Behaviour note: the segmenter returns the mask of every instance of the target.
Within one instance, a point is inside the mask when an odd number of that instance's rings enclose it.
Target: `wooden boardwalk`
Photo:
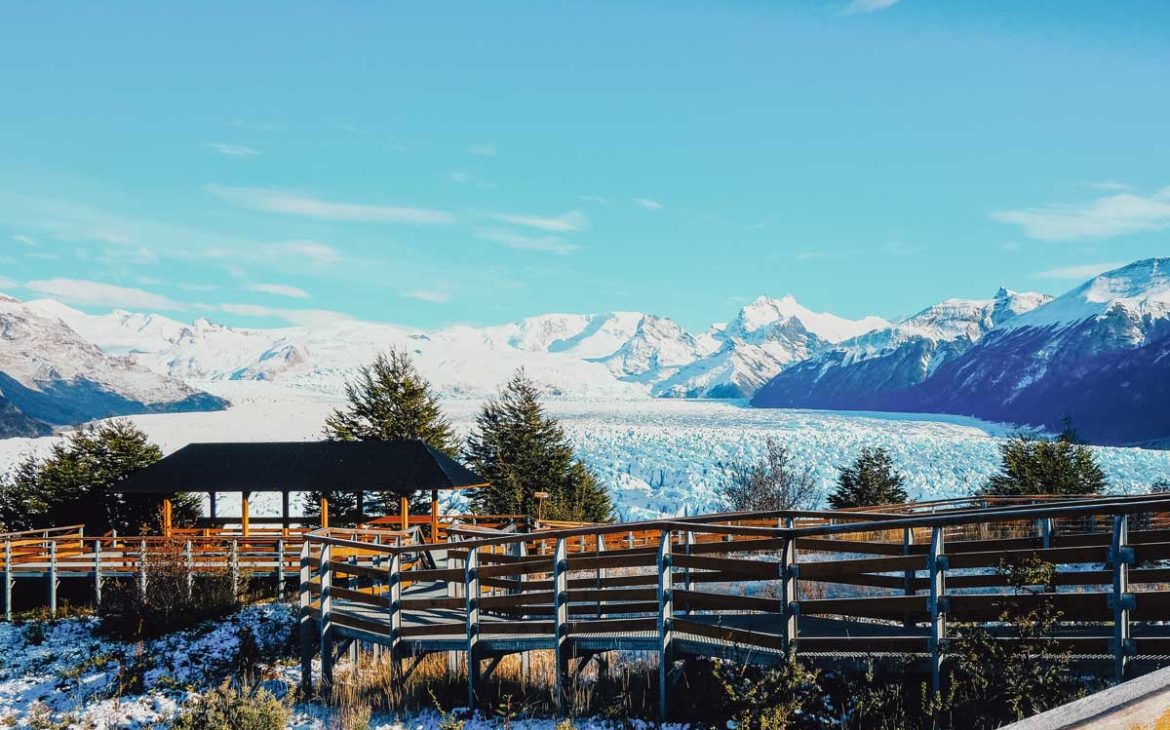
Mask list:
[[[302,668],[306,689],[313,685],[313,657],[321,655],[318,689],[329,688],[337,659],[353,641],[384,646],[409,669],[424,655],[456,651],[468,657],[468,702],[475,704],[477,688],[505,654],[550,649],[556,656],[558,700],[567,701],[570,662],[614,650],[653,651],[659,655],[660,702],[665,703],[670,668],[677,658],[713,657],[765,664],[780,661],[790,652],[824,661],[858,660],[873,655],[897,655],[918,661],[939,687],[951,621],[994,626],[1008,600],[1024,606],[1048,601],[1061,615],[1051,643],[1121,679],[1134,665],[1170,661],[1170,495],[1149,495],[994,506],[935,505],[933,511],[737,514],[631,524],[583,526],[518,534],[452,530],[448,544],[375,545],[323,530],[307,535],[300,556]],[[998,568],[1002,562],[1035,557],[1057,567],[1052,584],[1015,596]]]

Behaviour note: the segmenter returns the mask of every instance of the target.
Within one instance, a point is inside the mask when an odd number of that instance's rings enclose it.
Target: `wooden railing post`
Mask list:
[[[94,540],[93,569],[94,576],[93,595],[95,609],[100,608],[102,600],[102,543],[100,539]]]
[[[234,596],[239,596],[241,592],[240,587],[239,550],[239,545],[237,539],[232,539],[229,550],[229,578],[231,583]]]
[[[312,632],[313,623],[311,613],[311,567],[310,562],[311,548],[310,541],[306,538],[302,544],[300,555],[299,572],[299,622],[301,661],[301,688],[303,697],[309,697],[312,690],[312,655],[314,639]]]
[[[184,550],[185,588],[188,599],[194,595],[194,558],[192,540],[185,540]]]
[[[463,583],[457,580],[447,580],[447,594],[449,598],[459,598],[463,588]],[[454,651],[447,652],[448,666],[448,675],[452,678],[456,676],[458,665],[458,652]],[[451,555],[449,550],[448,554],[447,565],[448,569],[457,570],[463,568],[463,561],[457,557]]]
[[[390,658],[393,670],[397,673],[398,663],[401,659],[402,619],[402,579],[401,558],[400,553],[396,552],[390,555],[388,568],[390,639]]]
[[[932,691],[937,699],[941,691],[942,679],[943,645],[946,633],[945,571],[947,567],[947,559],[944,553],[944,533],[942,527],[937,526],[932,528],[927,565],[929,576],[929,597],[930,631],[929,646],[931,657],[931,681]]]
[[[912,596],[916,595],[917,591],[915,586],[917,574],[917,570],[912,568],[907,568],[903,574],[903,593],[907,596]],[[913,553],[911,547],[914,543],[914,532],[913,528],[904,528],[903,533],[903,556],[909,556]],[[907,614],[902,622],[906,628],[910,628],[914,626],[915,622],[913,616]]]
[[[695,540],[693,531],[688,530],[685,534],[684,549],[684,553],[688,556],[692,555],[692,550]],[[689,592],[693,590],[693,579],[691,567],[687,567],[683,569],[684,589]],[[693,612],[689,606],[684,611],[685,615],[689,615]]]
[[[48,590],[49,610],[52,617],[56,617],[57,611],[58,576],[57,555],[57,539],[49,538],[49,581]]]
[[[277,539],[276,550],[276,563],[275,578],[276,582],[275,591],[275,596],[278,601],[283,597],[285,585],[284,577],[285,559],[285,545],[283,537]]]
[[[797,621],[799,610],[799,605],[797,601],[797,582],[799,575],[799,570],[796,560],[796,538],[791,536],[786,536],[783,541],[780,564],[781,586],[781,608],[782,614],[781,641],[783,650],[790,653],[796,652],[798,636],[798,628]]]
[[[669,676],[673,661],[672,651],[673,637],[673,568],[671,540],[671,533],[668,529],[661,532],[657,558],[657,564],[659,576],[658,585],[658,618],[657,622],[659,663],[658,678],[659,690],[658,709],[659,721],[665,721],[667,709]]]
[[[558,716],[567,716],[571,711],[568,681],[568,644],[567,623],[568,619],[567,550],[565,538],[556,538],[553,560],[554,642],[556,705]]]
[[[468,707],[474,709],[477,703],[476,698],[480,677],[480,660],[478,646],[480,627],[480,607],[479,548],[470,548],[467,553],[464,571],[464,582],[466,613],[466,650],[468,697]]]
[[[1114,632],[1113,649],[1115,664],[1115,681],[1119,683],[1125,680],[1129,658],[1133,651],[1130,620],[1130,614],[1135,602],[1135,596],[1130,592],[1129,569],[1135,559],[1133,548],[1128,546],[1128,516],[1124,514],[1113,515],[1111,546],[1109,557],[1113,579],[1113,587],[1110,603],[1113,613]]]
[[[6,621],[11,622],[13,613],[12,606],[13,580],[12,555],[12,548],[10,540],[6,540],[4,546],[4,558],[3,589],[5,609],[4,617]]]
[[[1043,549],[1048,549],[1052,547],[1052,541],[1054,530],[1054,520],[1050,517],[1039,519],[1040,536]]]
[[[147,569],[147,544],[145,540],[140,540],[140,546],[138,572],[138,590],[139,598],[144,602],[146,601],[148,576]]]
[[[319,582],[320,586],[320,638],[321,674],[319,686],[319,693],[321,697],[328,698],[333,680],[333,661],[332,592],[332,582],[333,572],[330,564],[332,556],[332,546],[323,543],[320,554]]]

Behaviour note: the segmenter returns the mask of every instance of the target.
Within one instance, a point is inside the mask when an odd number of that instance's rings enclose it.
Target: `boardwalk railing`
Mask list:
[[[409,660],[406,677],[422,656],[436,652],[461,652],[468,658],[468,702],[475,703],[477,688],[505,655],[540,649],[555,653],[558,701],[566,703],[570,662],[613,650],[650,650],[660,655],[660,701],[664,704],[673,660],[700,655],[754,663],[776,663],[792,651],[816,661],[841,662],[876,654],[902,655],[915,661],[939,688],[951,622],[985,624],[1004,642],[1012,639],[997,626],[1005,600],[1031,605],[1048,602],[1060,615],[1050,642],[1089,664],[1109,666],[1120,680],[1132,662],[1170,656],[1170,566],[1170,496],[1154,495],[992,506],[963,505],[951,510],[921,511],[756,513],[613,525],[594,525],[515,535],[488,528],[458,529],[447,544],[387,544],[322,531],[307,535],[300,553],[300,594],[304,683],[312,685],[312,656],[321,653],[320,687],[328,688],[338,654],[356,641],[388,646],[395,661]],[[1000,569],[1003,563],[1038,557],[1057,568],[1051,584],[1017,596]]]

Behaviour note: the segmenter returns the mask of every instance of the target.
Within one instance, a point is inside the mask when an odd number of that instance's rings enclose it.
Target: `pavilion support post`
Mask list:
[[[245,538],[249,536],[250,520],[250,510],[249,505],[250,493],[245,492],[241,494],[241,520],[242,534]]]
[[[290,516],[290,496],[288,491],[282,491],[282,529],[285,531],[289,530],[291,525]]]
[[[464,573],[465,577],[464,583],[466,595],[466,657],[467,665],[468,707],[474,709],[477,704],[477,693],[480,680],[480,656],[478,647],[480,631],[480,589],[478,548],[468,549]]]
[[[561,537],[556,539],[553,557],[554,642],[555,668],[556,709],[559,716],[566,717],[571,711],[568,670],[569,654],[568,625],[568,586],[567,577],[568,571],[566,538]]]
[[[796,538],[789,536],[784,539],[781,551],[780,571],[781,579],[781,640],[783,649],[790,653],[795,651],[798,638],[798,622],[799,605],[797,601],[797,582],[799,574],[799,569],[796,560]]]
[[[331,545],[325,544],[321,547],[320,558],[319,580],[320,590],[320,626],[319,630],[320,640],[321,673],[318,690],[321,697],[328,698],[333,681],[333,665],[334,661],[333,650],[332,599],[332,583],[333,573],[330,565],[332,554]]]
[[[931,671],[931,687],[935,698],[939,697],[942,687],[943,644],[945,639],[947,602],[945,596],[945,573],[948,561],[944,551],[944,538],[943,527],[937,526],[932,528],[927,564],[929,575],[929,596],[930,634],[929,642]]]
[[[359,523],[364,522],[365,508],[365,492],[360,490],[355,493],[355,501],[357,516],[357,522]]]
[[[329,528],[329,500],[325,497],[320,498],[320,528]]]
[[[101,606],[102,598],[102,542],[99,538],[94,541],[93,564],[93,573],[94,577],[93,590],[93,598],[95,610]]]
[[[1128,514],[1113,515],[1113,524],[1110,553],[1109,557],[1113,576],[1113,589],[1110,602],[1113,611],[1114,625],[1113,650],[1115,662],[1115,682],[1120,683],[1125,680],[1130,656],[1133,652],[1133,643],[1131,633],[1130,615],[1134,605],[1134,595],[1130,592],[1129,569],[1135,561],[1134,549],[1128,546]]]
[[[173,526],[173,504],[171,499],[168,497],[163,499],[162,508],[162,516],[163,528],[162,532],[164,537],[171,537]]]
[[[410,524],[410,502],[409,497],[403,495],[400,499],[401,530],[405,531],[409,530]]]
[[[664,722],[667,714],[669,677],[673,662],[673,569],[671,535],[670,530],[662,530],[660,538],[657,558],[658,576],[658,649],[659,657],[658,680],[659,689],[658,708],[659,721]]]
[[[4,616],[6,621],[11,622],[13,613],[12,606],[13,581],[12,558],[12,548],[10,540],[6,540],[4,544],[4,560],[3,583],[4,606],[5,608]]]
[[[217,505],[217,493],[213,492],[209,492],[209,514],[210,520],[213,526],[218,518]]]
[[[431,490],[431,502],[430,506],[431,530],[430,543],[439,543],[439,503],[438,490]]]
[[[310,583],[311,585],[310,542],[306,539],[302,544],[300,555],[299,570],[299,626],[301,673],[301,687],[303,696],[309,697],[312,689],[312,659],[314,640],[312,632],[313,622],[310,608],[311,602]]]
[[[57,553],[57,542],[54,538],[49,540],[49,568],[48,597],[49,609],[51,617],[56,617],[57,611],[58,576]]]

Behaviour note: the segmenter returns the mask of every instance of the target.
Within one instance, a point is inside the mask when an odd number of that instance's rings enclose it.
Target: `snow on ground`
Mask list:
[[[168,726],[183,705],[232,676],[245,628],[253,634],[261,657],[269,658],[263,686],[283,698],[299,681],[299,671],[288,652],[295,629],[295,611],[284,603],[250,606],[225,619],[138,645],[108,640],[97,633],[98,621],[94,618],[72,618],[16,624],[0,622],[0,727],[54,727],[138,730]],[[339,725],[328,709],[317,705],[295,704],[288,730],[326,730]],[[369,725],[376,730],[438,730],[440,718],[437,712],[426,712],[403,718],[375,716]],[[553,730],[556,721],[546,719],[514,720],[514,730]],[[476,716],[468,719],[464,730],[484,730],[500,727],[498,718]],[[585,720],[574,723],[578,730],[601,730],[613,727],[607,723]],[[658,726],[654,723],[633,720],[633,730]],[[141,686],[133,686],[133,677],[141,678]]]
[[[550,398],[546,407],[561,421],[582,458],[613,492],[619,515],[631,519],[715,510],[717,489],[726,476],[729,463],[760,454],[769,435],[791,450],[798,464],[810,467],[824,489],[831,487],[838,466],[851,460],[864,446],[885,446],[907,478],[908,493],[916,500],[966,495],[979,487],[997,469],[999,441],[1015,430],[1009,426],[952,416],[766,409],[752,409],[733,402],[662,399],[623,401],[581,401]],[[232,400],[233,407],[222,412],[144,415],[132,417],[167,453],[193,441],[290,440],[318,438],[325,416],[342,401],[336,396],[265,382],[207,382],[194,385]],[[1094,447],[1114,490],[1126,493],[1145,492],[1157,479],[1170,479],[1170,452],[1130,448]],[[47,448],[53,439],[10,439],[0,441],[0,470],[10,467],[21,453]],[[447,400],[444,407],[455,426],[464,433],[473,426],[480,400]],[[253,503],[256,514],[277,514],[280,505],[274,494]],[[227,495],[221,502],[225,515],[235,508]]]

